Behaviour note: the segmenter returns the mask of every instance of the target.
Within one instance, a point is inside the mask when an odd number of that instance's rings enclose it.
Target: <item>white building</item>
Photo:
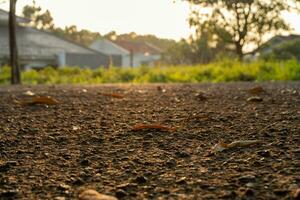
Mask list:
[[[128,67],[137,67],[143,65],[153,65],[161,58],[162,50],[161,50],[153,45],[145,42],[120,41],[116,40],[117,41],[103,39],[95,41],[95,42],[89,47],[99,52],[110,56],[111,65],[115,66]]]
[[[49,32],[40,30],[25,25],[31,21],[17,16],[17,21],[18,25],[16,29],[16,35],[20,66],[24,69],[37,68],[42,68],[48,66],[54,66],[58,67],[63,66],[74,66],[94,68],[101,66],[109,66],[109,56],[103,54],[99,52],[68,40]],[[9,46],[8,23],[8,12],[0,9],[0,66],[9,63]]]

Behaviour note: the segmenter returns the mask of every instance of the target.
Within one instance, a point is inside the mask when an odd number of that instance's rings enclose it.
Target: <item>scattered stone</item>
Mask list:
[[[78,177],[78,178],[73,179],[73,185],[80,186],[84,184],[86,182],[84,180]]]
[[[186,177],[183,177],[181,178],[177,180],[176,179],[176,184],[180,184],[180,185],[188,183],[186,181]]]
[[[99,193],[98,192],[94,190],[89,189],[84,191],[80,194],[79,195],[79,200],[117,200],[117,198],[112,196],[107,195]]]
[[[243,195],[244,196],[248,196],[246,197],[253,196],[255,195],[255,191],[251,189],[247,188],[249,189],[246,189]]]
[[[19,192],[18,190],[3,190],[5,191],[0,191],[0,199],[15,199]]]
[[[160,92],[165,93],[166,91],[166,89],[163,89],[161,86],[157,86],[157,90]]]
[[[258,151],[257,154],[263,157],[270,157],[271,155],[270,151],[268,150],[260,150],[262,151]]]
[[[171,168],[176,167],[177,163],[175,159],[169,159],[166,163],[167,167]]]
[[[87,159],[82,160],[80,163],[82,166],[89,166],[90,165],[90,161]]]
[[[184,151],[178,151],[174,154],[178,157],[181,158],[186,158],[190,157],[190,154]]]
[[[251,175],[244,175],[246,176],[242,176],[238,178],[238,179],[240,183],[245,183],[254,182],[255,180],[255,176]]]
[[[263,100],[263,98],[256,96],[252,96],[254,97],[250,97],[246,100],[249,102],[262,102]]]
[[[273,191],[276,196],[281,196],[282,197],[287,195],[289,191],[284,189],[277,189]]]
[[[251,188],[253,188],[257,185],[255,183],[251,182],[250,182],[246,184],[246,187]]]
[[[11,165],[10,166],[8,162],[1,161],[0,159],[0,172],[4,172],[8,171]]]
[[[199,92],[195,94],[195,96],[198,100],[203,101],[207,100],[207,97],[206,97],[204,92]]]
[[[292,190],[291,195],[292,193],[292,198],[296,200],[300,200],[300,188],[294,190]]]
[[[138,185],[135,183],[125,183],[120,185],[119,185],[115,188],[120,189],[121,189],[127,192],[133,190],[135,187],[136,189]]]
[[[62,183],[63,184],[59,184],[58,189],[64,191],[70,190],[71,188],[69,185]]]
[[[128,193],[122,189],[118,189],[115,194],[116,194],[116,197],[119,198],[123,198],[129,195],[128,194]]]
[[[67,198],[63,197],[55,197],[54,200],[65,200]]]
[[[219,197],[219,199],[235,199],[237,195],[236,192],[232,191],[221,191]]]
[[[149,180],[144,176],[138,176],[137,178],[136,176],[135,182],[137,182],[139,184],[143,184],[147,182]]]

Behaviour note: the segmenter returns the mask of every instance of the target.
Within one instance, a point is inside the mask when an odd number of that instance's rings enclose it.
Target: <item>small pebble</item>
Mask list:
[[[250,97],[246,100],[249,102],[262,102],[263,100],[263,98],[256,96],[252,96],[254,97]]]
[[[117,198],[112,196],[107,195],[99,193],[97,191],[89,189],[90,190],[86,190],[82,192],[79,196],[79,200],[117,200]]]
[[[182,158],[186,158],[190,157],[190,154],[184,151],[178,151],[175,153],[177,157]]]
[[[146,183],[148,179],[146,177],[142,176],[138,176],[135,180],[137,183],[141,184]]]
[[[119,198],[123,198],[129,195],[128,194],[128,193],[122,189],[118,189],[115,194],[116,194],[116,197]]]

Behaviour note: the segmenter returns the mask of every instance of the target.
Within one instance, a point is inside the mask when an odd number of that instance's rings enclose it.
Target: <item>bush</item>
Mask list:
[[[77,67],[67,67],[56,69],[49,67],[39,71],[32,70],[23,72],[22,75],[22,81],[26,84],[86,84],[109,83],[170,83],[175,82],[179,83],[218,82],[241,81],[265,81],[278,80],[282,81],[291,80],[300,80],[300,64],[297,60],[279,61],[266,61],[262,60],[249,63],[243,63],[233,60],[225,60],[204,65],[186,66],[166,66],[130,68],[121,68],[113,67],[109,69],[99,68],[94,70],[88,69],[81,69]],[[1,68],[0,75],[0,84],[10,84],[10,68],[6,66]]]

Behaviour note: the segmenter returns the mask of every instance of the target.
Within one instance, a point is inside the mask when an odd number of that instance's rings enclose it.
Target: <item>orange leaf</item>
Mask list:
[[[248,93],[254,95],[258,95],[265,92],[265,90],[260,86],[256,87],[255,87],[248,90]]]
[[[138,124],[132,127],[133,132],[134,131],[137,131],[151,129],[162,131],[172,132],[175,131],[175,128],[171,128],[163,125],[157,124],[152,124],[148,125],[144,124]]]
[[[124,96],[120,94],[116,93],[98,93],[101,95],[114,98],[121,98],[119,99],[124,98]]]
[[[60,103],[55,99],[51,97],[47,96],[36,96],[29,100],[18,101],[20,105],[34,105],[38,104],[51,105],[56,105]]]

